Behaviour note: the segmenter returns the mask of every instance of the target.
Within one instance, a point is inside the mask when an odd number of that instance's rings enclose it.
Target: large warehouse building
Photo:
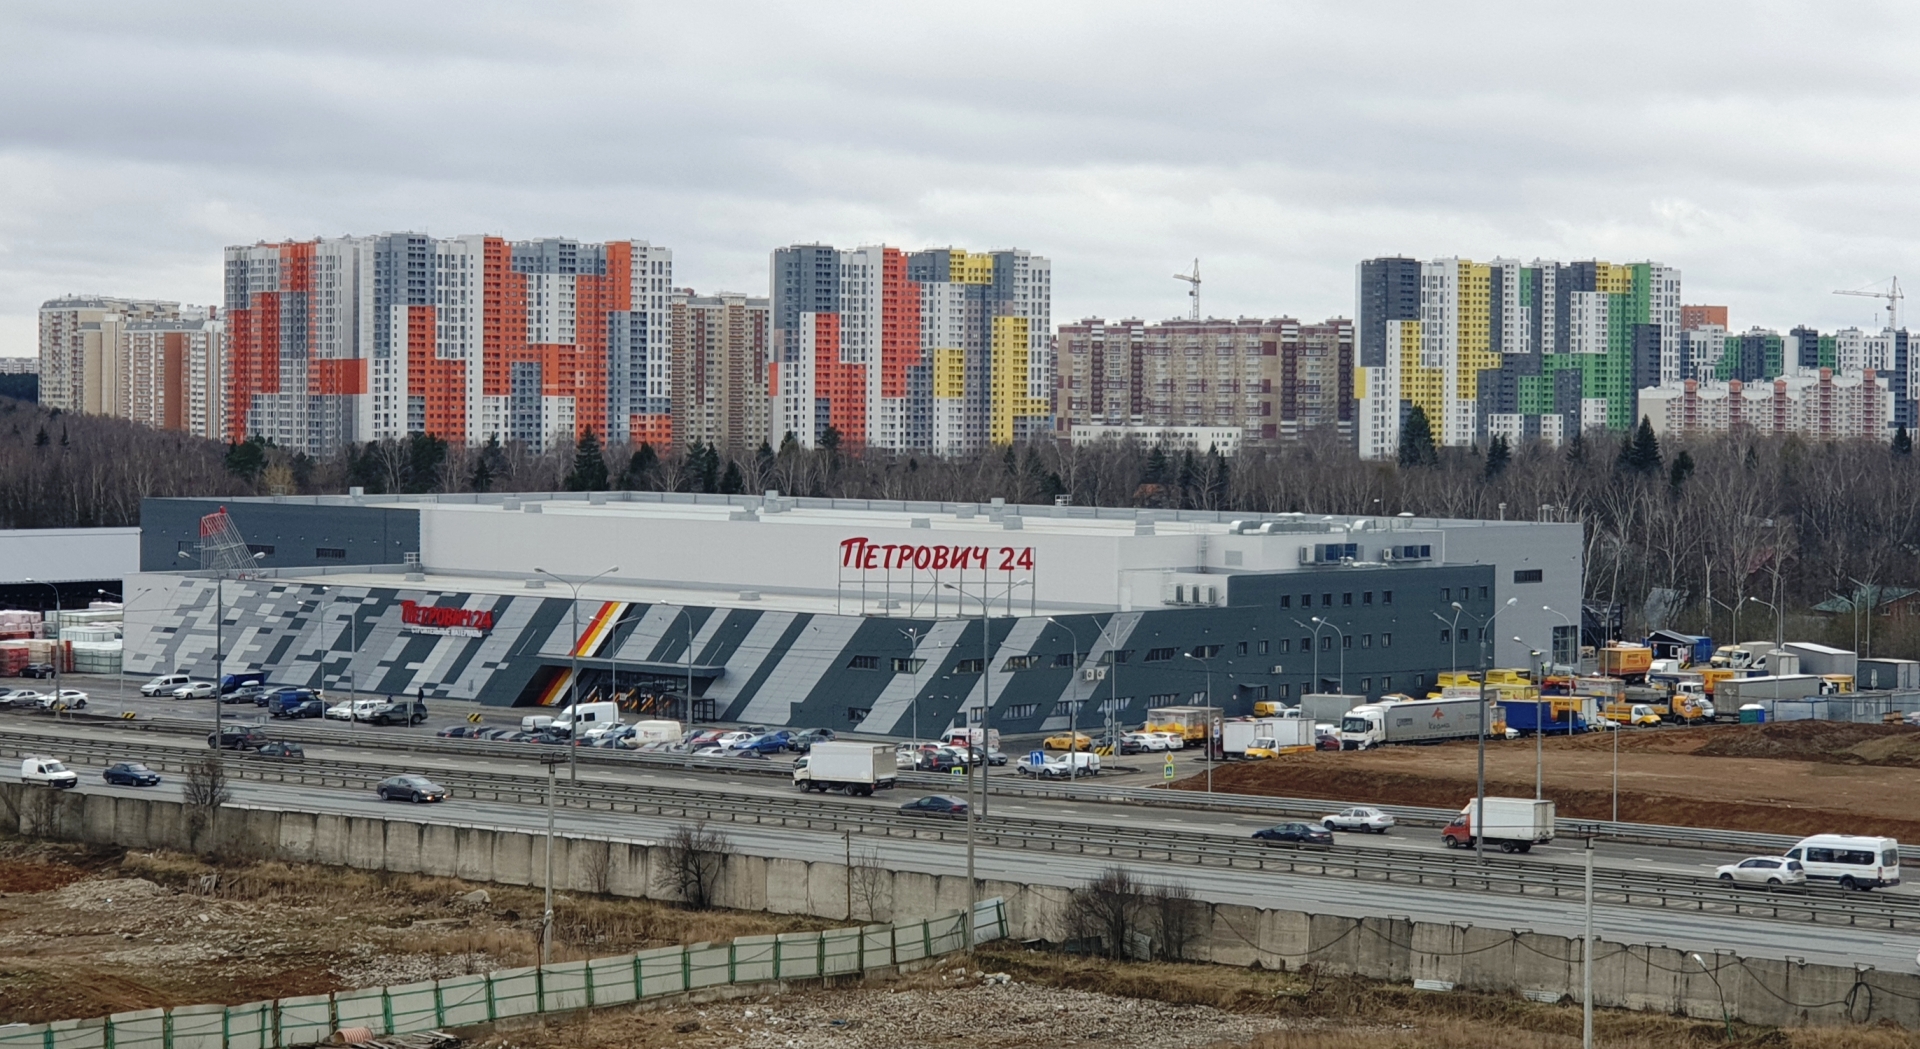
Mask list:
[[[1580,525],[1397,517],[1239,516],[1209,512],[641,493],[531,495],[327,496],[227,500],[149,499],[143,509],[141,573],[127,579],[127,670],[212,673],[217,605],[229,669],[264,669],[274,681],[515,705],[552,704],[564,697],[577,663],[582,694],[630,694],[658,710],[692,718],[921,735],[983,716],[1015,733],[1102,722],[1139,723],[1148,707],[1208,701],[1241,715],[1255,702],[1329,691],[1365,696],[1430,689],[1438,671],[1476,666],[1487,637],[1497,666],[1528,665],[1530,649],[1570,659],[1575,645],[1575,617],[1581,593]],[[256,558],[243,579],[196,572],[202,518],[224,507]]]

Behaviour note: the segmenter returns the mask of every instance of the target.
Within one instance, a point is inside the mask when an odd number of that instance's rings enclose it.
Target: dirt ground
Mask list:
[[[161,1006],[243,1002],[506,968],[536,961],[541,900],[537,890],[268,862],[215,866],[177,854],[96,851],[40,843],[0,842],[0,1022],[39,1022]],[[812,919],[737,912],[690,912],[643,901],[562,897],[556,899],[555,960],[600,956],[660,946],[828,926]]]
[[[1920,841],[1920,735],[1913,727],[1800,721],[1758,725],[1619,730],[1619,817],[1626,821],[1796,834],[1842,831]],[[1474,795],[1477,748],[1469,741],[1426,747],[1387,747],[1365,752],[1318,752],[1222,766],[1214,772],[1214,790],[1457,809]],[[1544,748],[1544,786],[1562,818],[1611,819],[1615,739],[1610,731],[1547,739]],[[1488,741],[1488,794],[1532,797],[1536,770],[1535,740]],[[1189,778],[1174,786],[1194,790],[1202,781]]]

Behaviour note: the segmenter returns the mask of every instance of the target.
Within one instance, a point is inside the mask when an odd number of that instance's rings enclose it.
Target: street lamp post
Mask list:
[[[1594,894],[1594,837],[1589,833],[1585,841],[1584,858],[1584,928],[1582,962],[1582,977],[1583,1049],[1593,1049],[1592,968],[1595,943],[1593,924]]]
[[[1750,594],[1746,601],[1761,604],[1771,610],[1776,620],[1776,650],[1783,650],[1784,643],[1783,628],[1783,618],[1780,613],[1780,609],[1775,603],[1766,601]]]
[[[578,714],[577,707],[579,699],[579,651],[581,643],[578,614],[581,588],[585,585],[619,570],[619,566],[613,566],[577,583],[571,582],[554,573],[536,566],[534,572],[549,577],[569,587],[572,593],[572,631],[574,640],[570,648],[571,671],[569,686],[570,731],[568,738],[568,761],[571,781],[577,781]],[[691,697],[689,693],[689,706],[691,709]]]
[[[1544,728],[1543,707],[1544,697],[1540,690],[1540,658],[1542,653],[1537,650],[1530,650],[1529,654],[1532,661],[1533,681],[1536,694],[1535,701],[1536,712],[1535,723],[1536,749],[1536,800],[1543,800],[1543,782]],[[1514,636],[1512,640],[1524,644],[1520,636]]]
[[[222,748],[219,745],[223,719],[220,691],[224,682],[223,622],[224,618],[224,570],[215,570],[214,575],[216,586],[216,639],[214,689],[213,697],[215,738],[214,756],[217,761]],[[201,557],[182,550],[177,552],[177,558],[189,558],[201,563],[205,567]],[[266,554],[262,551],[251,554],[253,560],[260,561]]]
[[[920,636],[917,628],[901,629],[901,634],[909,639],[914,686],[914,695],[911,702],[913,739],[917,743],[921,737],[918,731],[918,701],[920,690],[920,672],[923,662],[918,656],[917,651]]]
[[[1069,739],[1070,743],[1068,752],[1069,780],[1077,779],[1078,757],[1077,709],[1080,701],[1076,700],[1069,703]],[[1072,641],[1073,649],[1070,667],[1070,691],[1074,675],[1078,674],[1079,652],[1076,632],[1069,626],[1050,616],[1047,622],[1060,627],[1068,632]]]
[[[1487,679],[1490,675],[1492,652],[1489,635],[1499,613],[1517,604],[1517,598],[1509,598],[1507,602],[1487,617],[1480,627],[1481,665],[1481,679],[1479,689],[1479,722],[1477,734],[1477,791],[1474,805],[1473,828],[1476,862],[1484,862],[1485,749],[1488,724]],[[1454,608],[1461,609],[1456,602]]]
[[[1318,659],[1319,643],[1318,643],[1321,621],[1319,617],[1312,617],[1315,625],[1311,626],[1295,618],[1291,620],[1303,629],[1310,629],[1313,633],[1313,639],[1310,643],[1313,650],[1312,657],[1313,690],[1318,691],[1321,686],[1321,680],[1318,676]]]
[[[1553,614],[1559,617],[1565,626],[1572,630],[1573,625],[1568,616],[1554,609],[1549,605],[1543,605],[1542,610]],[[1573,654],[1574,658],[1568,662],[1578,664],[1578,652],[1579,646],[1577,632],[1576,634]],[[1553,655],[1557,661],[1559,654],[1557,643]]]
[[[1450,620],[1436,612],[1432,613],[1436,619],[1449,626],[1448,636],[1451,648],[1450,658],[1451,662],[1451,673],[1457,680],[1457,656],[1458,620],[1464,610],[1460,602],[1452,602],[1451,606],[1454,610],[1454,617]]]
[[[1338,664],[1339,668],[1339,694],[1344,695],[1344,652],[1346,647],[1344,631],[1336,625],[1322,618],[1317,616],[1312,619],[1317,624],[1323,625],[1335,630],[1340,639],[1340,651]]]
[[[54,706],[57,717],[60,702],[60,690],[62,654],[59,635],[63,616],[62,596],[57,586],[50,582],[26,577],[25,582],[48,586],[53,591],[56,604],[53,635],[53,676]]]
[[[1730,1043],[1733,1039],[1730,1016],[1724,994],[1724,990],[1713,969],[1709,968],[1701,955],[1696,952],[1690,955],[1712,982],[1715,987],[1720,1002],[1725,1028],[1725,1037]]]
[[[1211,715],[1213,706],[1211,699],[1211,656],[1198,656],[1191,652],[1183,654],[1187,658],[1202,662],[1206,670],[1206,705],[1207,710],[1206,735],[1207,771],[1207,792],[1212,793],[1213,768],[1215,763],[1214,756],[1213,723]]]
[[[556,769],[558,758],[549,751],[540,758],[547,769],[547,787],[545,801],[546,815],[544,895],[544,905],[541,930],[541,963],[543,967],[550,963],[554,913],[553,899]]]

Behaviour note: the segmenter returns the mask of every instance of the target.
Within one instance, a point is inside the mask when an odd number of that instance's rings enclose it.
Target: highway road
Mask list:
[[[1480,893],[1427,886],[1357,882],[1350,879],[1127,860],[1138,873],[1185,882],[1212,901],[1356,916],[1403,915],[1419,919],[1578,935],[1581,909],[1575,899]],[[1842,964],[1856,961],[1909,972],[1920,935],[1638,906],[1603,905],[1596,910],[1597,926],[1607,940]],[[267,807],[358,815],[375,814],[541,831],[545,815],[538,806],[460,798],[426,811],[380,802],[366,792],[235,780],[236,802]],[[1239,834],[1261,825],[1255,817],[1081,802],[1006,798],[996,800],[996,813],[1085,823],[1090,831],[1100,826]],[[1114,861],[1098,856],[983,847],[976,861],[981,877],[1066,888],[1085,880]],[[650,769],[610,769],[586,765],[579,770],[583,783],[646,784],[732,797],[798,796],[782,779],[762,775],[692,774]],[[446,769],[526,775],[540,772],[538,763],[313,745],[309,759],[375,762],[429,774]],[[842,859],[845,846],[837,834],[773,826],[744,825],[727,828],[734,849],[747,854],[827,860]],[[964,850],[955,843],[862,836],[859,847],[888,868],[946,874],[964,874]],[[1697,875],[1723,858],[1695,851],[1606,843],[1597,855],[1598,866]],[[645,840],[656,839],[677,824],[673,819],[561,809],[557,821],[564,832]],[[86,726],[41,724],[57,733],[125,741],[127,759],[156,756],[162,748],[181,753],[205,753],[196,739]],[[1430,827],[1382,836],[1341,834],[1341,842],[1378,850],[1388,866],[1396,850],[1440,851]],[[918,791],[896,790],[893,798],[821,798],[823,805],[891,810]],[[1580,849],[1554,845],[1517,860],[1577,865]],[[100,784],[97,768],[82,767],[84,791],[139,792]],[[154,789],[173,796],[178,785],[170,782]]]

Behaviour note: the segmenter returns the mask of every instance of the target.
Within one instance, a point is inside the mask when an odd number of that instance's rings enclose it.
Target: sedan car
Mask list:
[[[41,704],[44,709],[53,709],[82,710],[86,709],[89,697],[86,692],[75,689],[61,689],[56,693],[43,694]]]
[[[1283,823],[1257,831],[1252,834],[1253,839],[1269,843],[1333,844],[1333,834],[1322,826],[1303,823]]]
[[[121,762],[109,766],[103,773],[103,779],[107,784],[132,786],[152,786],[160,783],[161,777],[143,764],[137,763]]]
[[[1063,733],[1046,737],[1043,742],[1044,749],[1051,750],[1090,750],[1093,745],[1093,738],[1083,733]]]
[[[900,811],[904,814],[951,818],[964,818],[968,811],[967,801],[947,795],[932,795],[910,801],[900,806]]]
[[[457,725],[438,730],[435,735],[442,738],[478,738],[479,727],[471,725]]]
[[[287,741],[272,741],[261,746],[251,752],[254,756],[279,760],[304,760],[304,750],[301,744]]]
[[[445,801],[449,795],[446,789],[421,776],[413,775],[400,775],[381,780],[376,787],[376,792],[382,800],[401,800],[419,803]]]
[[[177,686],[171,691],[166,694],[175,699],[212,699],[215,693],[219,691],[211,681],[190,681],[185,684]]]
[[[1719,879],[1725,881],[1773,886],[1790,885],[1805,885],[1806,873],[1800,861],[1780,856],[1751,857],[1736,863],[1719,866],[1715,872]]]
[[[1186,740],[1184,736],[1178,733],[1162,731],[1145,734],[1161,739],[1165,744],[1167,750],[1181,750],[1185,748]]]
[[[808,751],[814,743],[832,741],[836,738],[833,730],[822,728],[811,728],[802,730],[791,735],[788,740],[789,749],[802,752]]]
[[[0,692],[0,704],[25,707],[42,705],[43,694],[33,689],[11,689]]]
[[[57,676],[55,668],[52,663],[38,662],[27,663],[20,673],[20,677],[29,677],[41,679]]]
[[[778,753],[787,750],[789,734],[783,731],[760,735],[732,745],[732,750],[745,751],[764,755]]]
[[[1384,833],[1395,825],[1394,817],[1375,808],[1367,807],[1354,807],[1324,817],[1320,822],[1327,831],[1345,830],[1360,831],[1371,833]]]
[[[1130,732],[1121,736],[1121,746],[1123,753],[1159,752],[1168,750],[1167,741],[1158,735],[1144,732]]]

